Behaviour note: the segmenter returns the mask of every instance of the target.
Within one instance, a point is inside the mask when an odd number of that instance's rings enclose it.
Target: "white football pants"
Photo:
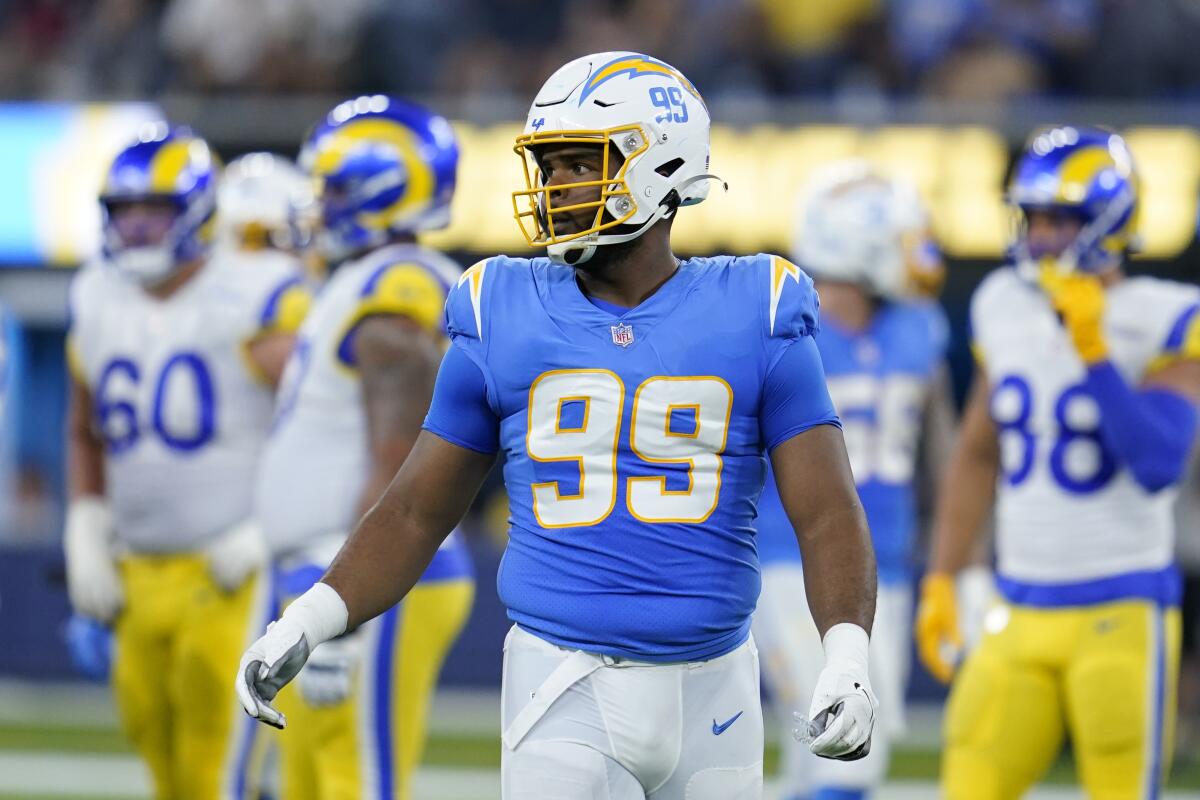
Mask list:
[[[753,639],[722,656],[703,662],[657,664],[619,659],[557,647],[513,625],[505,641],[502,698],[502,797],[507,800],[760,800],[762,794],[763,726],[759,692],[759,662]]]
[[[781,735],[781,798],[806,797],[814,788],[827,787],[868,790],[880,786],[886,776],[891,742],[904,730],[904,693],[909,678],[912,602],[909,586],[880,584],[869,652],[869,678],[880,703],[869,755],[857,761],[847,762],[819,758],[792,736],[794,710],[807,715],[816,681],[824,663],[823,645],[807,604],[802,567],[799,563],[772,564],[763,569],[762,589],[753,623],[754,636],[762,652],[764,675],[783,728]]]

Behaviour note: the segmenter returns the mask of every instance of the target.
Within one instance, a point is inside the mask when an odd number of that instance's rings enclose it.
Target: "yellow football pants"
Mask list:
[[[1008,800],[1018,798],[1044,774],[1059,753],[1068,732],[1082,784],[1091,800],[1129,800],[1158,797],[1167,772],[1171,755],[1181,630],[1178,610],[1136,600],[1058,609],[1002,605],[991,611],[984,639],[966,661],[951,690],[945,725],[946,748],[942,768],[943,796],[952,800]]]
[[[279,694],[278,706],[288,718],[288,726],[279,735],[282,770],[282,797],[291,800],[409,800],[410,781],[424,748],[428,707],[444,658],[467,620],[474,596],[474,582],[468,578],[417,584],[400,605],[362,627],[360,634],[368,638],[351,697],[339,704],[318,709],[304,702],[295,681]]]
[[[126,603],[115,624],[114,691],[124,731],[148,766],[158,800],[241,800],[244,792],[246,758],[254,731],[254,723],[240,710],[233,686],[240,655],[264,627],[267,607],[260,580],[254,577],[234,593],[226,593],[211,580],[205,559],[197,555],[138,556],[126,557],[120,564]]]

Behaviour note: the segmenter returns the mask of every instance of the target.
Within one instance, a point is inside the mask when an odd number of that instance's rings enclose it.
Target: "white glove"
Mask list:
[[[297,681],[298,687],[307,704],[318,708],[337,704],[343,701],[350,695],[358,665],[361,659],[362,637],[355,633],[349,633],[327,641],[313,652],[299,674]]]
[[[865,630],[851,623],[839,623],[828,630],[823,640],[826,662],[818,678],[809,712],[810,727],[813,738],[809,745],[812,752],[819,756],[839,760],[856,760],[868,754],[878,703],[870,687],[868,677],[868,636]]]
[[[231,527],[211,542],[205,549],[211,575],[218,585],[227,592],[232,592],[242,586],[250,575],[265,566],[268,556],[265,540],[260,526],[254,521],[246,520]]]
[[[68,595],[75,610],[85,616],[107,623],[112,621],[124,603],[123,590],[114,555],[115,532],[110,509],[104,500],[96,496],[86,496],[72,500],[67,511],[64,538]]]
[[[270,705],[280,689],[297,676],[314,648],[344,632],[348,622],[348,610],[343,600],[331,586],[319,582],[289,605],[279,620],[269,625],[265,634],[251,645],[241,658],[235,682],[237,696],[247,714],[265,723],[281,729],[287,724],[284,715]]]

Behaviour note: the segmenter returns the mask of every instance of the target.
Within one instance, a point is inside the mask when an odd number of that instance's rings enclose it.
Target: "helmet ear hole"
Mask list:
[[[667,178],[674,174],[677,170],[685,164],[684,159],[677,157],[662,164],[655,169],[655,172],[665,178]]]

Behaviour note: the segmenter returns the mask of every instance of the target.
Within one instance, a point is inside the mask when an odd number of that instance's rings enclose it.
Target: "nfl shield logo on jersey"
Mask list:
[[[626,347],[632,344],[634,340],[632,325],[622,323],[611,327],[612,339],[614,344],[622,347]]]

